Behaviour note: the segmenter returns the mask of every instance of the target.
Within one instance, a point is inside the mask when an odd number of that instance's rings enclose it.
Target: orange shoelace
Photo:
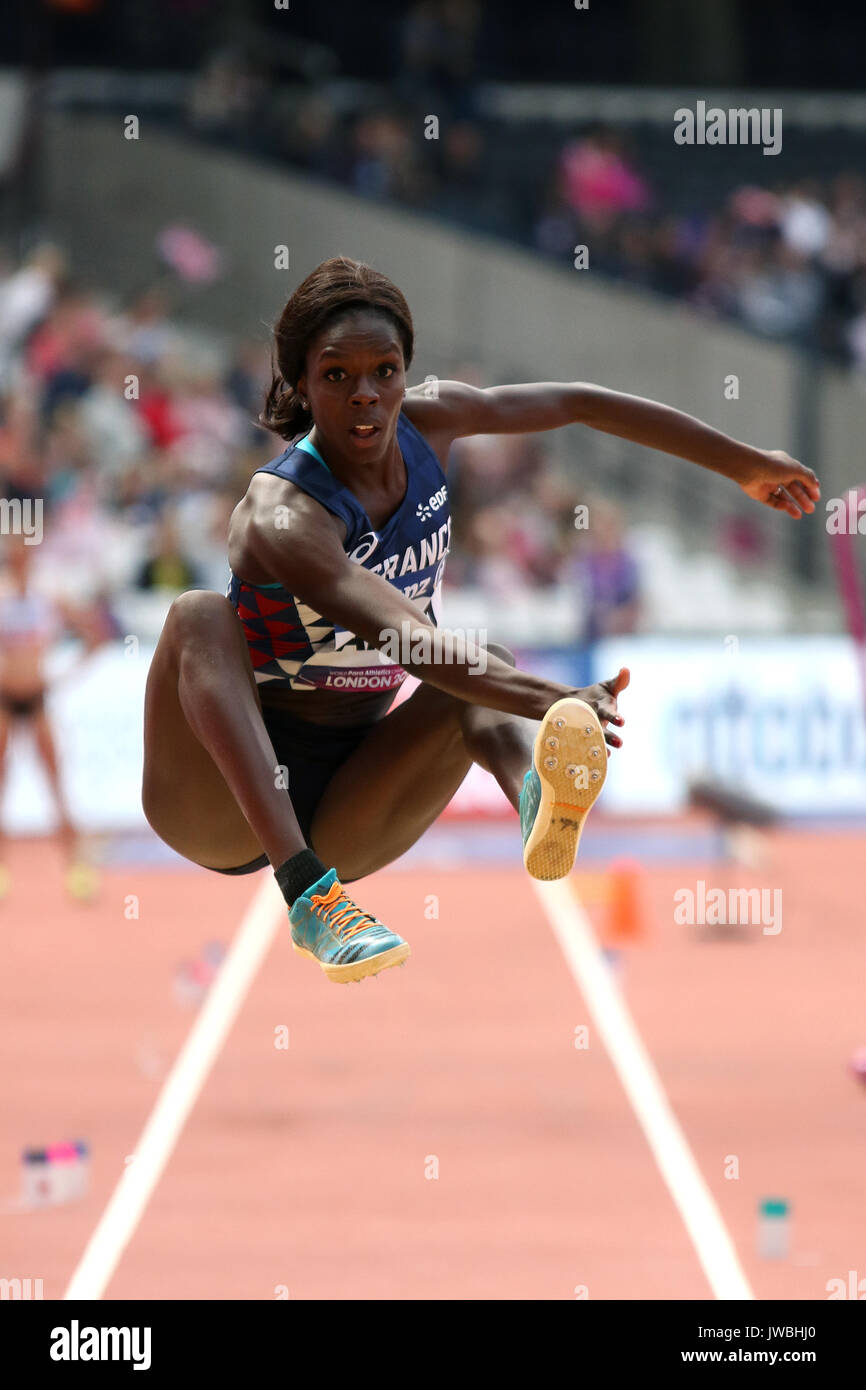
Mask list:
[[[378,920],[363,911],[351,900],[338,880],[336,879],[326,895],[312,894],[310,900],[314,906],[314,910],[323,920],[336,927],[342,939],[347,940],[368,926],[380,926]]]

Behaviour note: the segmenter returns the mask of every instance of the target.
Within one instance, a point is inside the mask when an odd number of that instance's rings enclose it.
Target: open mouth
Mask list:
[[[359,424],[351,428],[350,433],[357,438],[362,439],[371,438],[374,434],[379,432],[379,427],[374,424],[363,425]]]

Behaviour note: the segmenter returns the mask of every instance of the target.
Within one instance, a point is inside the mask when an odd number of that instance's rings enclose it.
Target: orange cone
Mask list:
[[[608,870],[608,896],[604,938],[607,945],[612,946],[631,943],[644,939],[647,934],[647,920],[643,894],[642,871],[638,862],[627,860],[618,860],[611,863]]]

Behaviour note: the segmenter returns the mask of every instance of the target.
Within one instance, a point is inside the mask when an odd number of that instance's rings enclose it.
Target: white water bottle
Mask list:
[[[782,1199],[764,1199],[760,1204],[758,1231],[758,1253],[762,1258],[777,1259],[786,1258],[789,1252],[790,1234],[790,1210],[788,1202]]]

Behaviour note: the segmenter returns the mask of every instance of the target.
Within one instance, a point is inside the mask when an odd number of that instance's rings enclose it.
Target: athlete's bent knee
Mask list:
[[[228,618],[238,618],[228,597],[211,590],[188,590],[181,594],[173,601],[167,614],[165,628],[173,638],[182,640],[198,634],[217,623],[225,623]]]

